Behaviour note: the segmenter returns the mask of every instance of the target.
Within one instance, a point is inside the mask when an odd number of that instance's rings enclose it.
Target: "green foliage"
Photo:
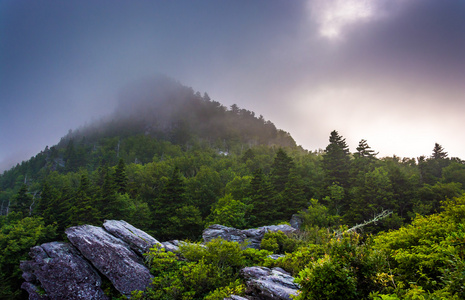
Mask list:
[[[195,206],[189,205],[179,208],[177,208],[174,215],[170,217],[165,225],[164,230],[169,237],[173,239],[182,238],[186,238],[192,240],[198,240],[202,232],[203,226],[201,215],[199,210]]]
[[[294,272],[302,267],[302,262],[305,261],[309,264],[302,269],[295,280],[301,284],[302,292],[297,299],[362,299],[367,297],[373,290],[377,290],[379,286],[374,279],[378,271],[384,267],[385,259],[379,251],[372,251],[370,241],[363,242],[360,235],[353,233],[346,233],[341,236],[337,235],[328,243],[319,247],[303,248],[299,249],[302,254],[298,255],[294,254],[288,258],[285,258],[281,264],[290,266]],[[319,258],[323,249],[325,255],[321,258]]]
[[[380,235],[375,238],[376,248],[386,251],[393,260],[392,264],[398,274],[397,280],[405,283],[414,282],[428,289],[435,289],[441,275],[440,268],[445,266],[448,259],[446,249],[438,247],[448,234],[454,229],[454,225],[449,223],[444,222],[443,217],[435,215],[424,217],[418,216],[413,223],[396,231]]]
[[[249,252],[245,255],[239,244],[235,242],[230,242],[219,239],[215,239],[204,246],[197,244],[185,244],[180,247],[180,255],[187,260],[179,260],[175,254],[156,248],[152,249],[147,256],[147,260],[151,271],[155,276],[151,285],[145,292],[133,292],[132,299],[222,299],[232,294],[242,294],[245,288],[238,276],[239,269],[245,266],[252,256],[263,256],[263,253],[257,252]],[[253,261],[259,261],[256,257]]]
[[[0,249],[2,249],[0,257],[0,273],[4,289],[0,290],[0,298],[5,299],[18,299],[20,296],[19,288],[21,284],[21,272],[19,268],[19,261],[29,259],[28,254],[30,248],[42,243],[53,240],[56,236],[56,227],[49,225],[45,225],[43,220],[38,217],[27,217],[22,219],[20,213],[11,213],[4,224],[0,227]]]
[[[251,212],[250,225],[254,227],[262,226],[276,222],[276,201],[277,195],[273,192],[273,188],[268,179],[261,169],[256,170],[251,182],[251,193],[250,197],[253,207]]]
[[[465,232],[463,223],[465,212],[465,194],[460,197],[443,203],[443,213],[427,216],[417,216],[412,224],[395,231],[378,235],[374,240],[374,247],[387,254],[394,274],[394,279],[397,284],[397,294],[415,295],[419,293],[429,300],[430,293],[434,300],[438,295],[449,294],[448,298],[457,297],[461,298],[464,294],[463,285],[465,281],[463,262],[465,257]],[[412,288],[405,292],[405,287],[413,283],[416,288]]]
[[[239,280],[237,280],[224,287],[220,287],[216,289],[207,295],[204,299],[205,300],[222,300],[232,295],[240,295],[244,294],[246,286]]]
[[[287,252],[292,252],[296,249],[298,245],[296,240],[288,236],[281,231],[275,232],[266,232],[261,242],[260,247],[262,249],[270,251],[276,254],[283,254]]]
[[[299,273],[299,277],[295,281],[301,285],[301,293],[295,298],[296,300],[313,299],[326,299],[330,300],[341,299],[358,299],[356,287],[356,280],[350,270],[342,264],[333,259],[328,256],[326,256],[313,263]]]
[[[344,138],[335,130],[330,133],[329,144],[325,150],[325,154],[323,157],[323,164],[325,169],[325,173],[326,181],[328,186],[336,182],[340,184],[344,187],[346,187],[348,183],[349,179],[349,168],[350,162],[349,149],[346,143]]]
[[[11,210],[20,213],[25,217],[30,215],[30,210],[29,208],[32,202],[32,196],[28,193],[28,189],[26,184],[23,184],[20,189],[16,195],[13,199],[13,203],[11,206]]]
[[[330,214],[327,207],[321,204],[315,199],[310,200],[311,205],[305,210],[299,212],[299,216],[302,220],[302,228],[307,230],[313,227],[327,228],[337,224],[339,217]]]
[[[313,263],[319,258],[323,256],[325,252],[324,246],[320,244],[309,244],[306,246],[301,246],[295,251],[291,253],[286,253],[285,257],[281,258],[276,261],[276,265],[290,272],[293,276],[297,276],[304,268]]]
[[[233,199],[232,194],[228,194],[223,197],[219,199],[217,203],[212,207],[212,211],[209,217],[208,216],[206,227],[215,224],[220,224],[226,226],[238,228],[246,228],[247,224],[246,219],[246,215],[251,208],[251,205],[247,205],[237,200]]]
[[[282,192],[284,189],[289,179],[290,171],[294,164],[292,158],[288,156],[286,152],[280,147],[277,152],[273,163],[271,167],[271,181],[275,190],[278,192]]]

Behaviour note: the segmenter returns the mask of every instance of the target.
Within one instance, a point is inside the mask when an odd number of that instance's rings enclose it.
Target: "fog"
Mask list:
[[[366,139],[369,145],[383,156],[417,157],[431,154],[435,142],[440,143],[450,155],[465,158],[465,140],[461,130],[465,125],[465,35],[465,1],[443,0],[379,0],[235,1],[71,1],[46,0],[42,1],[23,1],[5,0],[0,3],[0,171],[7,168],[58,142],[67,132],[113,112],[127,87],[160,74],[165,74],[227,106],[236,104],[270,120],[279,128],[291,133],[299,145],[309,150],[326,148],[330,131],[335,129],[344,136],[353,152],[361,139]]]

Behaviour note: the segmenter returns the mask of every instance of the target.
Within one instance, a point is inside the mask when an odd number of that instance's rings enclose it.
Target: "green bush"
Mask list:
[[[232,295],[243,295],[245,291],[245,285],[239,280],[235,280],[237,281],[232,282],[227,286],[218,288],[212,292],[207,295],[204,299],[205,300],[223,300],[223,299]]]
[[[294,273],[306,263],[309,264],[298,273],[296,281],[300,283],[302,287],[302,293],[299,299],[365,299],[373,291],[379,290],[380,286],[375,280],[378,271],[384,267],[384,259],[381,252],[372,250],[370,240],[363,242],[360,235],[355,233],[347,233],[340,235],[336,235],[327,245],[313,245],[310,247],[303,247],[291,255],[287,256],[276,264]],[[319,259],[322,253],[324,253],[324,257]]]
[[[266,251],[243,251],[240,244],[219,239],[215,239],[204,246],[198,243],[186,243],[180,247],[179,255],[184,259],[180,261],[176,254],[164,251],[164,249],[153,248],[147,256],[147,262],[153,275],[155,275],[151,285],[146,291],[133,293],[132,299],[171,299],[175,300],[202,299],[223,299],[231,294],[227,293],[242,294],[244,289],[239,277],[239,270],[249,262],[264,261],[264,256],[270,253]]]
[[[357,295],[356,280],[353,275],[352,271],[342,264],[332,259],[328,255],[321,259],[320,259],[301,271],[295,281],[301,285],[301,293],[294,299],[299,300],[323,300],[325,299],[332,300],[345,299],[343,300],[358,299]]]
[[[294,276],[295,276],[302,270],[307,266],[316,261],[323,256],[324,256],[325,252],[323,245],[311,244],[307,246],[302,246],[295,251],[291,253],[286,254],[285,257],[276,260],[275,265],[284,269],[289,272]]]
[[[281,230],[276,232],[266,232],[261,242],[260,246],[261,248],[272,252],[276,254],[283,254],[287,252],[289,253],[294,251],[297,248],[298,244],[297,240],[294,239],[285,234]]]

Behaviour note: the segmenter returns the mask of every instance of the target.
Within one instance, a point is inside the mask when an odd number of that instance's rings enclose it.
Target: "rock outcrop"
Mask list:
[[[296,229],[288,225],[277,225],[258,227],[260,228],[242,230],[234,228],[216,224],[210,226],[203,231],[203,239],[205,243],[210,241],[216,238],[220,237],[228,241],[235,241],[241,243],[246,242],[248,248],[252,248],[259,249],[261,241],[263,238],[266,232],[270,231],[273,232],[281,231],[284,233],[288,234],[292,233],[296,231]]]
[[[232,295],[226,298],[223,299],[225,300],[250,300],[248,299],[240,296],[234,295]]]
[[[246,293],[249,299],[264,300],[292,300],[291,295],[298,295],[299,284],[294,283],[294,278],[287,272],[280,268],[275,268],[271,269],[264,267],[246,267],[241,270],[241,274],[246,280],[247,289]]]
[[[109,279],[117,290],[124,295],[129,296],[133,290],[143,290],[150,284],[153,277],[143,263],[143,259],[133,251],[128,244],[103,229],[104,228],[88,225],[69,227],[65,232],[71,243],[81,252],[84,257],[90,261],[95,268]]]
[[[30,255],[33,260],[27,261],[22,261],[20,267],[23,271],[23,278],[27,281],[22,284],[22,288],[26,290],[30,295],[29,299],[108,299],[103,292],[101,288],[102,281],[99,275],[92,267],[78,252],[70,243],[52,242],[31,248]],[[38,291],[37,283],[46,291],[46,295],[40,295]]]
[[[106,231],[119,238],[125,242],[135,251],[142,255],[147,252],[155,245],[163,247],[162,243],[161,243],[150,235],[126,222],[121,220],[106,220],[103,225]]]
[[[28,292],[30,300],[69,299],[91,299],[104,300],[108,299],[101,288],[102,282],[101,276],[105,276],[122,295],[129,296],[134,290],[144,290],[151,282],[153,277],[143,263],[143,254],[155,245],[162,247],[169,251],[177,251],[184,242],[175,240],[161,243],[143,231],[124,221],[108,220],[103,224],[103,228],[89,225],[70,227],[65,231],[71,243],[55,242],[47,243],[31,248],[30,254],[31,260],[21,262],[20,267],[23,271],[24,282],[21,287]],[[293,278],[283,270],[278,268],[270,269],[262,267],[253,267],[241,269],[241,274],[247,281],[247,298],[233,295],[226,299],[236,300],[253,299],[288,299],[297,293],[298,286],[293,283]],[[241,230],[219,225],[212,225],[203,232],[204,242],[208,242],[215,238],[220,237],[228,241],[247,242],[249,247],[258,249],[265,233],[269,231],[282,231],[288,234],[296,230],[288,225],[266,226],[254,229]]]

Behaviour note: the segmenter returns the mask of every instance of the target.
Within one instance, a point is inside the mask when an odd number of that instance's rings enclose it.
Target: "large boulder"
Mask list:
[[[70,241],[82,254],[87,259],[91,262],[93,266],[110,280],[118,291],[124,295],[129,296],[133,290],[143,290],[150,284],[153,277],[148,270],[143,264],[142,258],[133,251],[128,244],[104,230],[103,228],[89,225],[84,225],[67,228],[65,232]]]
[[[205,243],[206,243],[216,238],[221,238],[228,241],[235,241],[241,243],[245,242],[247,243],[246,247],[251,248],[259,249],[261,241],[263,238],[266,232],[274,232],[281,231],[286,234],[294,233],[296,229],[286,224],[282,225],[277,225],[265,226],[257,228],[251,229],[242,230],[234,228],[216,224],[210,226],[203,231],[203,239]]]
[[[153,246],[157,245],[163,247],[161,243],[150,235],[143,231],[122,220],[106,220],[103,225],[103,226],[108,232],[124,241],[135,251],[142,255],[150,250]]]
[[[251,299],[264,300],[292,300],[291,295],[298,295],[299,284],[294,283],[294,278],[287,272],[280,268],[275,268],[271,269],[264,267],[246,267],[241,270],[241,274],[246,280],[247,289],[246,293]]]
[[[23,272],[23,278],[27,281],[22,284],[22,288],[29,292],[29,299],[107,299],[101,288],[101,278],[88,262],[87,262],[70,243],[52,242],[31,248],[29,255],[33,259],[29,261],[21,261],[20,266]],[[45,291],[47,295],[41,295],[37,286],[40,285]]]

